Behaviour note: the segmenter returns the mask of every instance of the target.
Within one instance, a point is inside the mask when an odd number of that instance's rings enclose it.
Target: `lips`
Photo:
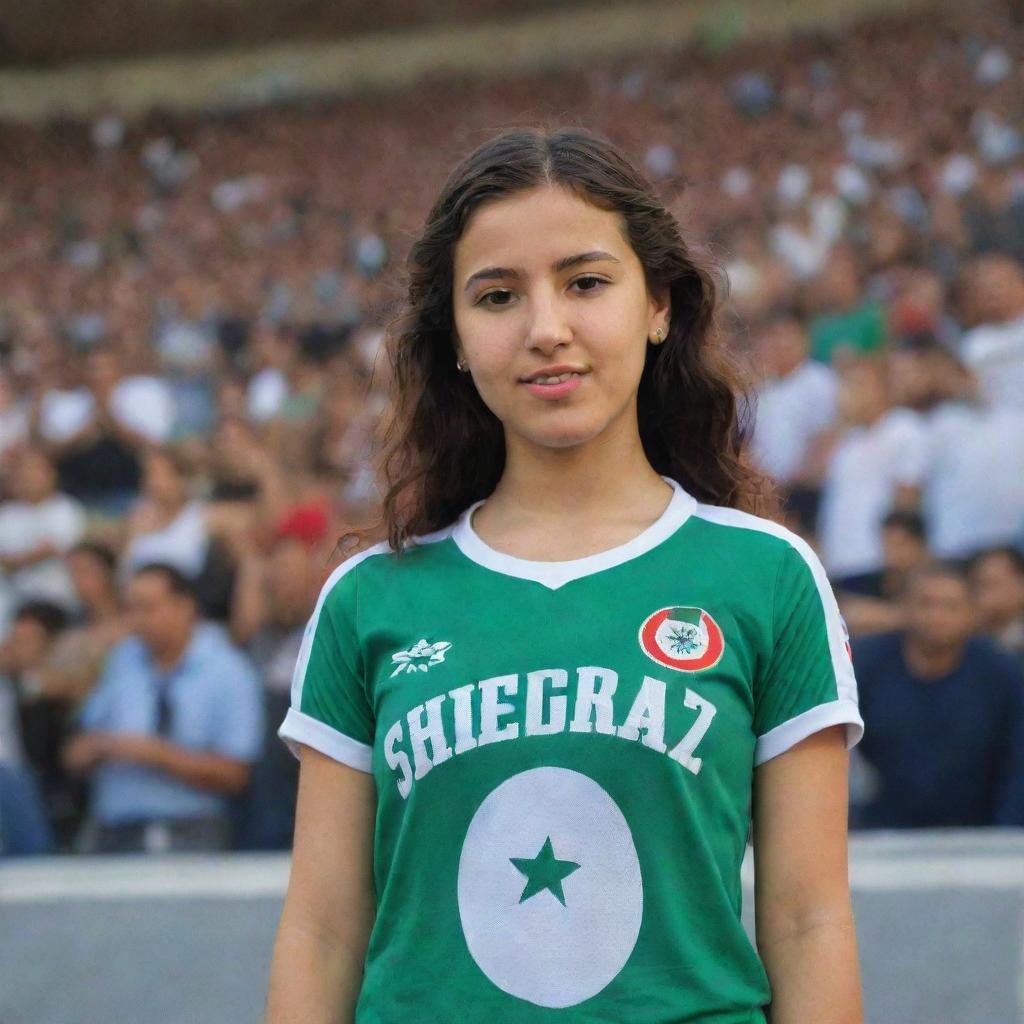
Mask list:
[[[581,386],[585,377],[585,373],[571,371],[556,375],[537,376],[533,379],[524,381],[524,385],[528,392],[535,397],[544,400],[551,401],[563,399]]]
[[[580,376],[581,374],[577,372],[567,372],[559,375],[543,376],[538,376],[530,379],[529,383],[548,385],[563,383],[571,378]]]
[[[567,364],[558,364],[542,368],[526,376],[520,378],[521,383],[538,383],[551,385],[564,382],[574,376],[581,376],[589,371],[586,367],[575,366]]]

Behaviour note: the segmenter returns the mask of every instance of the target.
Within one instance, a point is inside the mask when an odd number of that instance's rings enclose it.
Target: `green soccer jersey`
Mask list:
[[[740,867],[750,824],[752,769],[820,729],[844,723],[851,746],[863,731],[844,628],[821,565],[805,543],[775,523],[733,510],[699,504],[672,480],[674,495],[662,516],[632,542],[584,559],[538,563],[498,553],[474,534],[470,507],[452,527],[422,538],[398,558],[382,544],[349,558],[326,582],[304,638],[281,736],[294,748],[301,742],[374,777],[379,798],[373,849],[377,907],[355,1019],[359,1024],[595,1022],[737,1024],[760,1022],[770,996],[765,972],[741,925]]]

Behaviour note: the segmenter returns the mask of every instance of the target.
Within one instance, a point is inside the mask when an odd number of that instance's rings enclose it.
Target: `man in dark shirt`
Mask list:
[[[960,569],[946,565],[929,565],[913,575],[906,595],[907,627],[904,631],[863,638],[854,644],[854,659],[866,732],[858,751],[873,771],[876,790],[854,817],[854,825],[866,828],[935,828],[961,826],[1024,825],[1024,676],[1012,658],[987,639],[974,635],[974,616],[968,584]]]

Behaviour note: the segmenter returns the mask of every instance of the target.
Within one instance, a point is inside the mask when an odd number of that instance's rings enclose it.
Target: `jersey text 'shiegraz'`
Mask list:
[[[851,744],[862,730],[843,625],[820,564],[803,541],[771,522],[728,509],[701,505],[671,480],[675,496],[659,520],[627,545],[571,562],[534,562],[500,554],[474,534],[469,508],[451,528],[422,539],[398,558],[381,544],[350,559],[331,574],[308,628],[296,668],[291,708],[279,734],[293,746],[301,742],[374,777],[379,791],[373,861],[378,905],[356,1015],[359,1024],[581,1022],[760,1024],[769,996],[765,972],[740,923],[740,868],[749,827],[753,768],[822,728],[845,723]]]

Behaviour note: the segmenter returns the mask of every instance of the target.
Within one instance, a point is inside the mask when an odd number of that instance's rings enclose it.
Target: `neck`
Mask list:
[[[153,661],[158,668],[165,671],[175,668],[180,661],[191,639],[192,632],[190,629],[187,634],[172,641],[168,641],[158,647],[153,645],[150,646],[151,654]]]
[[[940,678],[951,673],[959,664],[963,655],[963,645],[949,646],[938,648],[922,642],[909,634],[904,637],[903,648],[903,655],[907,666],[915,676],[924,679]]]
[[[585,445],[562,449],[527,448],[520,444],[508,444],[505,469],[493,495],[488,499],[489,517],[495,520],[563,521],[570,516],[576,523],[590,519],[628,517],[633,510],[641,510],[666,499],[667,486],[647,460],[636,430],[629,435],[622,432],[609,438],[599,437]]]

